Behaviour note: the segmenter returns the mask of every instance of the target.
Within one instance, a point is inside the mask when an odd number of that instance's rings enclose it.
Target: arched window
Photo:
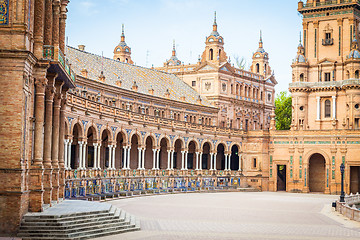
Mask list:
[[[330,118],[331,116],[331,104],[330,100],[326,100],[325,103],[325,118]]]
[[[264,67],[264,75],[268,74],[267,73],[267,64],[265,64]]]
[[[304,80],[304,74],[300,74],[300,82],[303,82]]]
[[[349,79],[350,78],[350,74],[348,70],[346,73],[346,78]]]
[[[359,70],[356,70],[355,73],[355,78],[358,79],[359,79]]]
[[[260,71],[260,66],[258,62],[256,65],[256,73],[259,73]]]
[[[221,53],[221,49],[219,49],[219,52],[218,59],[220,59]]]
[[[128,58],[126,58],[126,63],[128,63]]]
[[[213,49],[210,49],[210,57],[209,55],[210,60],[213,60]]]

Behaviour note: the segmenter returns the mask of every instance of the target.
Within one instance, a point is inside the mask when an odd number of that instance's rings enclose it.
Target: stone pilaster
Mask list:
[[[53,18],[52,13],[53,15],[53,0],[45,0],[45,19],[44,24],[45,22],[44,29],[44,45],[52,45],[52,38]]]
[[[64,198],[65,178],[65,167],[66,167],[64,163],[64,153],[65,125],[65,115],[66,97],[66,93],[67,89],[62,88],[61,103],[60,113],[59,132],[59,145],[58,152],[59,172],[59,198]]]
[[[44,175],[44,203],[49,204],[51,203],[52,191],[52,161],[51,157],[52,141],[52,132],[53,108],[53,104],[55,92],[55,87],[54,87],[56,75],[47,75],[48,80],[48,84],[46,88],[45,95],[46,102],[45,111],[45,116],[44,139],[44,166],[45,170]]]
[[[56,81],[55,85],[56,93],[55,98],[54,96],[53,113],[53,117],[52,140],[52,144],[51,155],[53,172],[52,175],[52,185],[53,189],[52,194],[52,200],[54,201],[58,201],[59,197],[59,171],[60,171],[58,158],[59,156],[59,141],[60,119],[60,112],[62,96],[61,92],[64,82],[60,81]]]
[[[68,0],[62,0],[61,3],[60,14],[59,31],[59,44],[60,48],[63,53],[65,52],[65,32],[67,15],[67,11],[66,7],[69,2]]]
[[[43,170],[43,135],[44,115],[44,111],[45,107],[44,103],[45,93],[45,88],[47,84],[47,80],[44,73],[38,74],[35,78],[35,89],[36,87],[35,102],[34,115],[35,119],[34,136],[34,150],[32,163],[30,171],[29,189],[30,191],[29,207],[29,211],[36,212],[42,211],[43,197]]]
[[[45,9],[45,1],[43,0],[35,0],[34,19],[34,55],[40,60],[43,56],[43,49],[44,33],[44,29]]]

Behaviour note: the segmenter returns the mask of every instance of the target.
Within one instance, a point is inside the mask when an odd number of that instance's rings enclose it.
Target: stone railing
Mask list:
[[[303,8],[310,8],[322,6],[327,6],[340,4],[347,3],[359,3],[359,1],[357,0],[328,0],[324,2],[318,2],[314,1],[313,3],[308,3],[304,4]]]
[[[106,105],[102,103],[96,102],[83,97],[78,96],[74,94],[68,94],[68,106],[77,106],[80,108],[85,108],[88,114],[91,114],[91,112],[104,116],[113,118],[117,121],[129,121],[138,122],[142,124],[160,125],[171,129],[175,127],[178,129],[184,129],[186,130],[205,133],[233,135],[239,136],[244,135],[245,131],[240,129],[228,128],[224,128],[216,126],[211,126],[170,119],[149,115],[144,114]]]
[[[360,195],[358,192],[356,195],[352,195],[348,196],[345,197],[345,203],[343,203],[337,202],[336,207],[336,211],[337,211],[346,217],[352,220],[360,222],[360,209],[356,206],[358,205],[359,207],[360,201]]]
[[[314,88],[331,87],[335,87],[340,88],[345,86],[358,85],[360,86],[360,80],[358,79],[346,79],[348,80],[338,81],[320,82],[297,82],[291,83],[289,84],[289,88]]]

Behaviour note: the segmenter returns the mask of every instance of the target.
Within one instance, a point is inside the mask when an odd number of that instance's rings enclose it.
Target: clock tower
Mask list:
[[[133,61],[131,59],[131,48],[128,46],[127,45],[125,41],[124,28],[124,23],[122,26],[122,31],[121,40],[119,44],[115,47],[114,51],[114,55],[113,59],[116,60],[127,63],[132,64],[133,64]]]

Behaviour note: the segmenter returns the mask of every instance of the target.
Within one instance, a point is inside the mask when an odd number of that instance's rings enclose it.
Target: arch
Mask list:
[[[209,60],[213,60],[213,49],[210,49],[209,54]]]
[[[64,132],[65,136],[69,136],[70,134],[69,123],[67,118],[65,118],[64,121]]]
[[[304,75],[305,74],[301,73],[299,78],[301,83],[302,82],[304,81]]]
[[[143,139],[144,140],[143,144],[146,145],[147,138],[150,137],[151,139],[153,148],[157,147],[157,143],[155,135],[152,133],[149,133],[145,134],[145,135]]]
[[[308,182],[309,180],[309,188],[310,192],[325,192],[326,184],[326,160],[324,156],[322,154],[318,153],[313,153],[310,157],[308,161],[309,163],[308,167],[309,175]]]
[[[82,124],[79,122],[78,122],[74,124],[74,125],[71,132],[72,134],[71,156],[70,161],[70,167],[71,169],[75,169],[79,167],[80,159],[80,149],[81,151],[79,142],[82,141],[83,137],[83,132],[82,134],[83,129],[82,128]]]
[[[134,133],[133,133],[129,139],[130,139],[130,147],[131,145],[130,154],[130,169],[135,169],[140,167],[138,164],[138,155],[139,151],[138,148],[140,147],[141,143],[141,136],[136,132]]]
[[[95,130],[93,132],[94,136],[93,139],[97,140],[98,138],[98,134],[97,127],[93,124],[89,124],[86,128],[84,132],[89,133],[87,132],[91,129]]]
[[[174,161],[173,165],[175,169],[181,169],[182,167],[182,152],[183,148],[185,145],[182,139],[180,138],[179,138],[174,141]]]
[[[76,125],[78,125],[80,128],[80,136],[78,137],[83,138],[84,136],[84,131],[85,133],[84,128],[82,122],[78,120],[79,121],[74,122],[70,125],[71,127],[70,131],[68,132],[73,133],[75,126]]]
[[[226,144],[225,144],[221,142],[216,146],[216,154],[217,152],[216,159],[216,169],[220,170],[224,170],[225,168],[225,160]]]
[[[129,142],[128,137],[128,136],[124,130],[124,129],[119,128],[115,133],[114,136],[115,141],[117,139],[119,134],[123,136],[122,137],[124,140],[124,144],[128,143]]]
[[[355,78],[358,79],[359,79],[359,70],[356,70],[355,73]]]
[[[237,146],[240,154],[242,151],[242,145],[240,143],[236,142],[232,142],[230,145],[229,149],[232,149],[233,146]]]
[[[187,164],[187,169],[195,169],[196,167],[196,154],[198,147],[197,149],[198,143],[196,142],[197,141],[193,139],[191,140],[190,140],[187,146],[188,152],[188,156],[186,166]]]
[[[236,171],[239,170],[239,157],[240,149],[237,144],[235,144],[229,149],[231,149],[230,162],[230,170]]]
[[[108,146],[111,144],[112,140],[111,132],[108,128],[104,128],[100,135],[101,146],[100,149],[100,168],[103,169],[107,168],[109,167],[110,159],[109,160],[110,154],[110,150]]]
[[[171,146],[175,148],[176,142],[179,141],[181,142],[181,147],[182,149],[185,148],[185,143],[184,139],[178,136],[174,139],[174,144],[175,145]]]
[[[94,168],[95,166],[95,153],[94,144],[97,143],[97,131],[95,126],[92,125],[88,127],[86,132],[87,142],[86,148],[85,162],[85,166],[88,168]]]
[[[107,131],[108,137],[109,135],[110,142],[114,139],[113,136],[112,130],[107,126],[103,126],[100,130],[100,132],[99,136],[102,136],[103,132],[106,131]]]
[[[144,157],[143,162],[144,160],[144,168],[147,169],[151,169],[156,167],[154,166],[153,165],[153,149],[155,148],[156,142],[153,137],[154,136],[149,135],[146,137],[144,137],[145,141],[144,146],[145,144],[145,150]]]
[[[210,154],[212,150],[211,150],[212,148],[211,143],[207,141],[202,146],[202,154],[201,165],[201,169],[209,169],[210,166],[211,156]]]
[[[159,157],[159,168],[162,169],[167,169],[168,163],[168,158],[169,154],[168,153],[170,146],[171,141],[166,137],[168,136],[163,136],[159,141],[159,146],[160,150]]]
[[[172,142],[170,138],[168,138],[170,137],[164,134],[162,134],[159,138],[158,146],[160,146],[160,143],[162,139],[166,139],[168,145],[168,149],[169,148],[173,147],[171,145]]]
[[[124,161],[125,155],[124,157],[125,152],[123,146],[126,145],[127,141],[126,138],[126,134],[121,130],[115,134],[116,147],[115,150],[115,155],[114,157],[115,161],[114,166],[115,164],[115,169],[119,169],[123,167],[124,167]]]
[[[218,59],[220,59],[221,55],[221,49],[219,49]]]
[[[141,136],[138,132],[134,131],[133,131],[130,135],[128,139],[129,139],[129,143],[131,146],[131,141],[134,135],[136,135],[137,136],[139,145],[142,145],[140,144],[144,141],[143,140]]]
[[[346,74],[346,79],[350,79],[350,73],[347,69]]]
[[[225,151],[228,151],[227,144],[223,141],[218,141],[215,147],[215,151],[217,149],[220,144],[222,144],[224,147]]]
[[[203,149],[205,144],[208,143],[210,147],[210,151],[214,151],[214,146],[213,142],[209,141],[210,140],[206,140],[202,142],[204,143],[201,144],[201,149]]]
[[[258,62],[256,65],[256,73],[259,73],[260,71],[260,66]]]

